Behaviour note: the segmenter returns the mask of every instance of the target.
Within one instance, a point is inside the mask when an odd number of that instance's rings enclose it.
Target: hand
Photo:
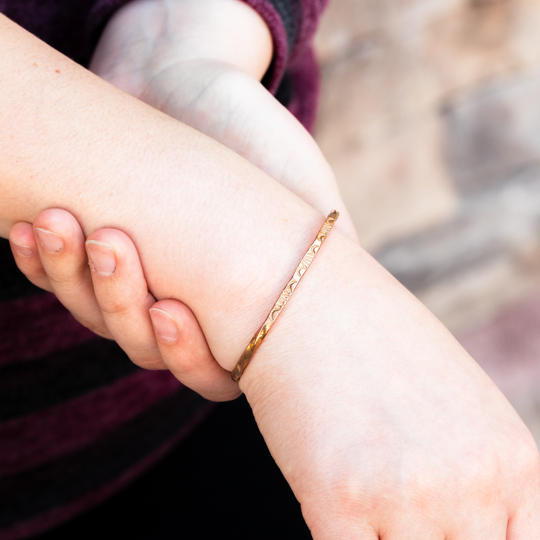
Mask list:
[[[496,387],[439,322],[426,309],[359,248],[353,256],[344,249],[343,237],[331,233],[307,279],[272,330],[240,381],[269,449],[295,494],[315,540],[532,540],[540,537],[540,456],[530,432]],[[345,267],[362,268],[363,280],[357,280]]]
[[[265,56],[261,51],[241,69],[222,59],[196,58],[201,44],[208,43],[207,29],[213,19],[206,16],[195,41],[168,44],[167,55],[158,49],[160,41],[143,42],[147,57],[139,50],[141,43],[129,41],[146,34],[138,33],[132,5],[106,29],[91,68],[104,78],[153,106],[209,135],[242,155],[323,213],[335,207],[341,210],[339,225],[354,239],[356,232],[345,209],[330,169],[313,140],[300,124],[264,89],[255,77],[265,73],[254,61]],[[205,397],[217,401],[236,398],[240,392],[228,373],[213,360],[197,321],[187,306],[172,300],[153,305],[155,300],[148,290],[135,246],[126,235],[110,230],[99,231],[99,241],[107,243],[116,257],[116,270],[110,277],[89,271],[83,234],[75,218],[63,210],[49,210],[40,214],[34,222],[37,243],[30,223],[19,223],[9,232],[18,268],[35,284],[54,293],[79,321],[99,335],[116,340],[135,364],[148,369],[170,369],[179,380]],[[206,7],[204,2],[182,2],[182,16],[177,35],[182,36],[182,25],[194,25],[188,18]],[[235,12],[235,21],[247,16],[252,28],[258,21],[251,21],[254,13],[243,4],[219,1],[219,7],[230,6]],[[173,341],[159,333],[159,322],[177,327],[177,338]],[[45,249],[42,239],[63,244],[59,249]],[[218,58],[224,49],[221,45],[206,53]],[[146,4],[140,1],[134,8],[140,17]],[[88,244],[91,250],[101,250],[100,245],[92,243],[95,233]],[[31,256],[23,256],[19,250],[22,245]],[[211,12],[215,16],[221,12],[214,5]],[[145,12],[142,21],[152,27]],[[235,61],[242,56],[235,51]],[[265,42],[254,37],[255,43]],[[155,2],[150,12],[155,14]]]
[[[156,300],[148,290],[138,253],[132,241],[123,232],[112,229],[102,229],[91,235],[86,243],[80,225],[72,215],[64,210],[52,209],[39,214],[32,225],[18,222],[10,231],[9,240],[19,269],[37,286],[54,293],[63,305],[84,325],[103,337],[116,340],[134,363],[146,369],[168,369],[184,384],[212,401],[224,401],[236,398],[240,393],[238,385],[231,380],[230,373],[216,363],[195,317],[187,305],[175,300]],[[88,260],[95,262],[91,272]]]

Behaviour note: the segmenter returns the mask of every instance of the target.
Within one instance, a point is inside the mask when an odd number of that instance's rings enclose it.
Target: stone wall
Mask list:
[[[463,332],[495,317],[501,310],[540,289],[540,0],[332,0],[316,40],[321,65],[323,89],[316,137],[335,172],[364,246],[455,333]]]

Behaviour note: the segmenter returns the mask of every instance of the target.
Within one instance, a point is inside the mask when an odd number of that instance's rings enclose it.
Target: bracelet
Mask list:
[[[275,304],[271,310],[266,320],[260,329],[253,337],[246,349],[240,358],[231,374],[233,380],[238,382],[253,356],[256,351],[260,346],[273,324],[292,295],[296,287],[315,257],[339,216],[339,212],[334,210],[328,216],[325,222],[321,228],[315,240],[309,248]]]

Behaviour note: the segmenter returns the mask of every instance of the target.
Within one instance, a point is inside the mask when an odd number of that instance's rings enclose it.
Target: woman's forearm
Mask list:
[[[0,136],[0,233],[6,237],[12,223],[32,220],[39,211],[56,206],[74,212],[87,234],[100,227],[113,226],[125,230],[138,245],[151,290],[157,297],[176,296],[193,308],[219,361],[230,368],[270,308],[321,224],[321,215],[251,165],[212,140],[123,93],[73,63],[3,17],[0,21],[0,113],[2,120]]]

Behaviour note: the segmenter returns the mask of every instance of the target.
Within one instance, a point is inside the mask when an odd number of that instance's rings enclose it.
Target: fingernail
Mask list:
[[[15,248],[20,255],[24,257],[31,257],[33,253],[32,249],[30,247],[17,244],[16,243],[12,241],[12,243]]]
[[[103,242],[90,240],[85,243],[91,269],[99,275],[105,277],[111,276],[116,271],[116,256],[111,246]]]
[[[64,246],[64,242],[63,238],[59,235],[53,232],[40,228],[36,228],[36,232],[38,233],[38,237],[41,244],[45,251],[52,253],[58,252],[62,250]]]
[[[176,322],[169,314],[162,310],[155,308],[149,309],[151,318],[157,337],[166,343],[174,343],[178,338],[178,331]]]

